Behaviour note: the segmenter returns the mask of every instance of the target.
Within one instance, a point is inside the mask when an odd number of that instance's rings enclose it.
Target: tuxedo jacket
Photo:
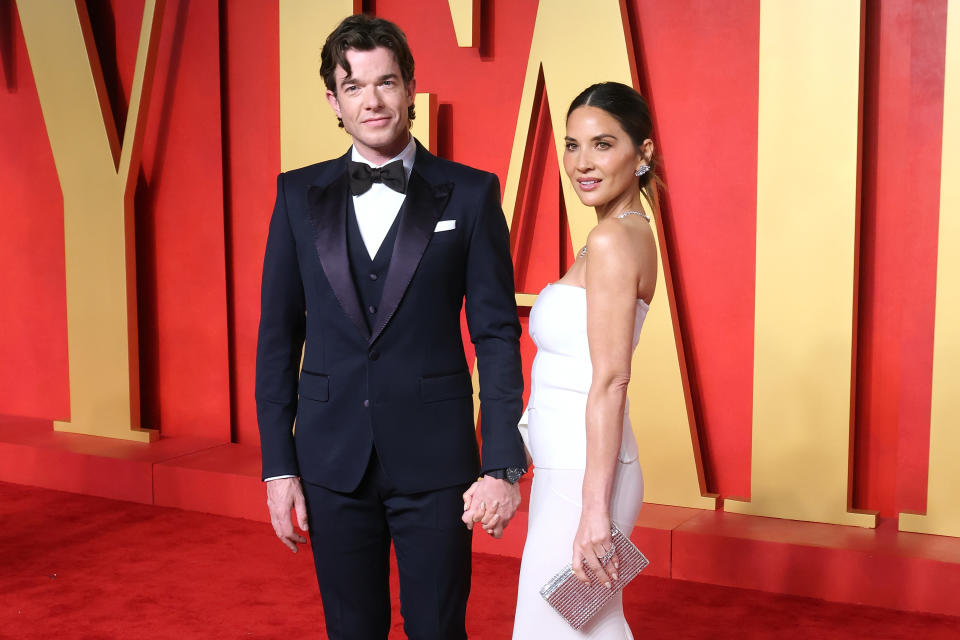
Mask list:
[[[435,157],[418,144],[404,202],[397,219],[396,237],[377,312],[368,322],[353,280],[347,245],[347,222],[352,206],[347,172],[349,152],[340,158],[280,174],[264,259],[256,375],[256,396],[264,477],[290,474],[336,491],[349,492],[358,486],[374,449],[385,472],[400,492],[413,493],[471,482],[481,470],[474,420],[472,381],[463,347],[460,319],[464,301],[469,332],[478,358],[483,470],[526,466],[517,423],[522,411],[522,380],[518,325],[508,231],[500,205],[498,179],[492,174]]]

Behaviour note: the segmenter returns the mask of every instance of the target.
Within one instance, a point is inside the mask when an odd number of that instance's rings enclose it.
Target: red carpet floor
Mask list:
[[[322,613],[309,550],[293,555],[276,540],[267,524],[0,483],[0,638],[91,638],[324,638]],[[911,638],[960,638],[960,618],[909,613],[645,576],[634,582],[624,593],[627,616],[637,638]],[[496,640],[510,637],[519,561],[494,555],[475,554],[473,587],[468,616],[468,629],[472,640]],[[403,638],[398,604],[395,600],[393,638]]]

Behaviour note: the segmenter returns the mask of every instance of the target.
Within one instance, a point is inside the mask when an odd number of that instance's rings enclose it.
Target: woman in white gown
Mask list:
[[[642,504],[643,484],[636,442],[629,419],[627,388],[631,373],[631,360],[657,279],[657,255],[653,231],[642,205],[654,183],[651,125],[647,104],[635,90],[617,82],[590,86],[575,99],[568,110],[564,168],[582,202],[595,209],[598,221],[569,272],[541,292],[530,315],[530,333],[538,349],[533,365],[531,395],[521,428],[535,467],[530,501],[528,531],[522,559],[513,639],[527,640],[575,638],[632,639],[619,592],[581,631],[576,631],[540,597],[539,589],[569,561],[580,579],[588,581],[582,565],[590,566],[602,583],[612,586],[618,578],[616,555],[604,566],[599,563],[611,545],[610,522],[629,536]],[[485,525],[496,519],[484,518]]]

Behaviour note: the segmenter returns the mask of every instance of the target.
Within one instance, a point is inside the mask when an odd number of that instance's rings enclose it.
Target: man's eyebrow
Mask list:
[[[382,75],[378,78],[377,82],[381,83],[387,80],[399,80],[399,75],[394,72]],[[350,74],[339,81],[339,86],[344,86],[350,84],[356,84],[357,80]]]

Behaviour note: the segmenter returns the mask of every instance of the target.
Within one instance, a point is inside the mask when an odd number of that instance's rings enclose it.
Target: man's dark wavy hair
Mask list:
[[[408,85],[414,76],[414,60],[405,36],[401,29],[393,23],[384,19],[361,14],[356,14],[345,18],[328,37],[322,49],[320,73],[327,89],[336,94],[336,68],[341,67],[350,75],[351,69],[346,57],[347,50],[369,51],[379,47],[384,47],[392,52],[400,68],[404,86]],[[415,117],[414,105],[408,106],[408,119],[413,121]],[[340,127],[343,127],[342,120],[338,118]]]

